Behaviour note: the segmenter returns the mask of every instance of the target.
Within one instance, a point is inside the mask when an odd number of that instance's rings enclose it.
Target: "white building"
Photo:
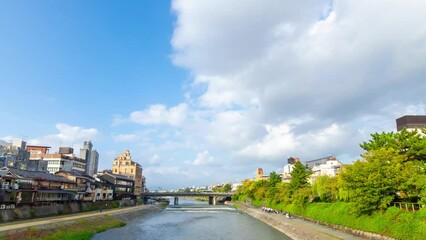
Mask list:
[[[337,175],[340,171],[343,166],[343,164],[337,160],[334,156],[329,156],[322,158],[318,159],[309,161],[306,162],[307,165],[312,171],[313,172],[310,178],[310,183],[314,182],[316,178],[320,176],[324,176],[326,175],[332,177]]]
[[[282,174],[282,181],[285,182],[290,182],[291,176],[291,172],[293,171],[294,167],[295,164],[300,161],[299,158],[289,157],[288,159],[288,163],[284,166]]]

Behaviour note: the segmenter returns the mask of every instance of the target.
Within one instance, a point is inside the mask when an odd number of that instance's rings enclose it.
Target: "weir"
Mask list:
[[[144,198],[153,197],[173,197],[174,199],[174,205],[178,205],[179,203],[178,197],[208,197],[209,201],[209,205],[217,205],[218,203],[218,198],[221,197],[225,199],[230,199],[232,195],[232,193],[228,193],[208,192],[177,192],[179,193],[173,192],[145,192],[140,195]]]

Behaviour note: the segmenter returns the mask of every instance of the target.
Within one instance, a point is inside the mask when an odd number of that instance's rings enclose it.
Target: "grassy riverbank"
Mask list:
[[[122,221],[108,215],[98,216],[100,217],[92,218],[82,219],[68,223],[58,224],[53,225],[46,227],[34,228],[26,229],[28,230],[10,232],[5,235],[1,237],[1,239],[8,240],[20,240],[24,239],[29,240],[54,240],[58,239],[65,240],[90,240],[95,234],[113,228],[125,226],[125,222]]]
[[[305,208],[300,208],[293,204],[284,205],[276,204],[266,204],[266,206],[279,210],[285,211],[297,215],[327,223],[344,226],[354,229],[375,233],[399,239],[424,239],[426,235],[426,209],[424,208],[417,212],[410,212],[394,207],[390,207],[384,212],[376,212],[370,215],[363,215],[359,216],[353,213],[350,203],[342,202],[337,202],[333,203],[313,203],[307,204]],[[253,201],[253,205],[261,206],[262,202]]]

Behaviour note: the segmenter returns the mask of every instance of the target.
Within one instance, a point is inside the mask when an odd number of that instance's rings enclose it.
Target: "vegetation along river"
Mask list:
[[[210,206],[206,203],[183,199],[179,199],[179,206],[170,206],[160,213],[142,217],[130,222],[125,226],[121,228],[112,229],[98,234],[94,236],[93,240],[124,239],[128,240],[139,239],[171,239],[176,240],[199,239],[207,239],[218,240],[222,239],[243,240],[252,240],[264,239],[273,240],[278,239],[282,240],[291,239],[279,231],[258,220],[240,212],[231,207],[222,205],[214,206]]]

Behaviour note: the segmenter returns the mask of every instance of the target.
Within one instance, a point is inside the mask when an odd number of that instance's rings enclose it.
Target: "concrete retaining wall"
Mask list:
[[[66,214],[76,213],[88,211],[97,210],[101,208],[106,209],[113,208],[114,204],[114,201],[104,201],[100,202],[73,202],[61,204],[54,204],[43,206],[33,206],[25,205],[17,207],[13,209],[4,209],[0,210],[0,222],[6,222],[16,220],[33,218]],[[135,205],[135,202],[128,202],[124,203],[119,203],[119,205],[128,206]]]

